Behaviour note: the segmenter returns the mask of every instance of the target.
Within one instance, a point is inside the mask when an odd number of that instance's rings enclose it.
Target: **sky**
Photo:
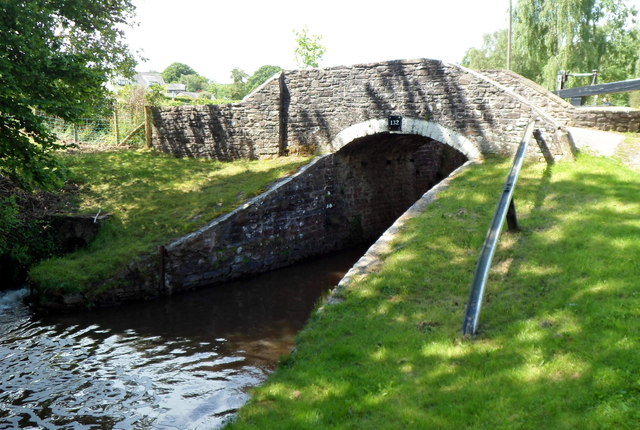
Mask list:
[[[132,51],[139,51],[148,61],[138,64],[137,71],[162,71],[173,62],[181,62],[190,66],[200,74],[219,83],[231,83],[231,70],[237,67],[251,74],[264,65],[276,65],[288,70],[298,68],[294,55],[296,45],[294,29],[299,30],[306,26],[311,34],[322,34],[322,44],[328,49],[319,65],[326,67],[401,59],[430,58],[456,63],[461,61],[467,49],[482,46],[482,35],[507,27],[509,0],[318,0],[312,2],[301,0],[132,0],[137,10],[138,25],[126,30],[127,41]],[[640,0],[631,0],[635,4],[640,5]]]

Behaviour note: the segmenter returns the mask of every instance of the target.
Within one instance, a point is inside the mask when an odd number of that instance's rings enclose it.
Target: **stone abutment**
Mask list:
[[[132,263],[115,277],[105,282],[101,292],[87,299],[97,304],[114,304],[125,300],[147,298],[188,290],[283,267],[302,260],[359,244],[373,242],[408,208],[426,192],[470,158],[458,149],[422,135],[381,132],[355,138],[334,153],[319,157],[293,175],[275,184],[266,192],[252,199],[232,212],[213,221],[199,230],[162,247],[162,255],[148,256]]]

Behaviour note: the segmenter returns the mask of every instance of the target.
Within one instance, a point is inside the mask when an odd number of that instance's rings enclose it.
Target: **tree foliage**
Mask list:
[[[41,112],[73,122],[89,112],[93,101],[104,99],[108,91],[103,85],[116,71],[130,75],[135,63],[124,42],[122,27],[132,19],[135,8],[129,0],[1,0],[0,5],[0,33],[2,40],[0,47],[0,153],[0,173],[19,181],[22,186],[49,186],[61,180],[60,169],[52,152],[59,148],[54,135],[46,127],[37,112]]]
[[[597,69],[605,82],[637,77],[640,72],[640,63],[637,56],[640,51],[640,35],[635,19],[637,12],[623,0],[519,0],[514,11],[513,70],[551,89],[555,89],[558,70],[589,72]],[[506,63],[506,29],[486,36],[482,48],[470,48],[463,59],[463,64],[475,68],[504,68]],[[573,85],[584,85],[585,82],[574,81]]]
[[[230,86],[232,85],[213,82],[209,86],[208,91],[212,94],[214,99],[221,100],[231,100],[231,93]]]
[[[526,73],[533,76],[535,80],[550,88],[554,87],[558,70],[569,70],[579,72],[589,72],[595,69],[601,70],[608,51],[616,50],[629,31],[628,21],[635,15],[635,11],[627,6],[625,0],[519,0],[514,15],[515,47],[522,61],[521,66]]]
[[[472,48],[468,49],[462,61],[462,65],[479,69],[497,69],[506,67],[507,36],[507,29],[502,29],[490,34],[483,35],[483,44],[481,48]]]
[[[233,83],[229,84],[222,84],[213,82],[209,84],[208,90],[213,95],[214,99],[221,100],[232,100],[237,101],[242,99],[261,85],[274,75],[283,70],[281,67],[269,65],[263,65],[250,76],[246,72],[239,68],[232,69],[231,76]]]
[[[251,92],[261,85],[277,73],[281,72],[283,70],[281,67],[269,65],[264,65],[259,68],[247,81],[246,86],[246,90],[247,94]]]
[[[196,74],[188,74],[180,76],[179,82],[186,85],[186,90],[191,92],[195,92],[207,90],[209,86],[209,81],[206,77]]]
[[[163,78],[166,83],[179,83],[182,77],[186,75],[198,75],[196,71],[192,68],[186,64],[178,62],[173,62],[161,73]]]
[[[231,77],[233,81],[230,87],[230,95],[233,100],[241,100],[247,93],[245,88],[247,80],[249,77],[249,75],[241,69],[235,67],[231,72]]]
[[[311,68],[319,67],[319,63],[326,52],[326,47],[321,44],[322,36],[310,34],[306,26],[301,30],[294,30],[297,46],[294,51],[297,63],[300,67]]]

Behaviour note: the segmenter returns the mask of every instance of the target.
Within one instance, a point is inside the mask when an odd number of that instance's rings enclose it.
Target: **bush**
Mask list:
[[[0,176],[0,271],[3,275],[3,281],[2,288],[9,288],[18,286],[26,280],[27,271],[32,264],[56,254],[56,248],[49,224],[45,217],[47,196],[42,193],[38,195],[21,190],[15,184],[4,177]]]

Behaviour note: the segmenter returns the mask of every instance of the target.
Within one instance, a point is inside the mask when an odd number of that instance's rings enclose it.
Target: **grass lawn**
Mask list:
[[[94,214],[99,210],[113,215],[96,239],[85,249],[40,263],[30,271],[30,278],[39,288],[72,292],[85,290],[94,283],[107,279],[131,260],[142,254],[155,251],[158,246],[197,229],[218,216],[232,210],[245,200],[260,193],[275,180],[296,170],[310,159],[301,157],[284,157],[271,160],[222,162],[200,159],[178,159],[160,153],[143,150],[121,150],[63,155],[65,163],[70,169],[73,180],[80,185],[78,211]]]
[[[637,169],[640,169],[640,134],[628,133],[624,142],[618,147],[616,156],[622,161],[626,164],[631,166]]]
[[[524,168],[515,195],[522,233],[503,233],[495,259],[480,320],[480,334],[473,340],[461,339],[462,320],[476,261],[511,162],[491,161],[464,172],[425,213],[409,222],[379,272],[357,281],[342,293],[346,300],[315,313],[299,337],[296,353],[282,359],[281,365],[264,386],[258,387],[230,429],[640,429],[640,172],[613,161],[582,154],[575,163],[561,163],[551,167],[537,163]]]

